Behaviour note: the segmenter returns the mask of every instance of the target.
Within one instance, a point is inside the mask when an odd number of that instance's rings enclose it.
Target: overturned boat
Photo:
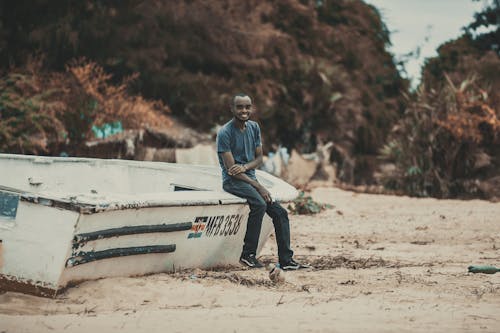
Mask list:
[[[0,154],[0,288],[52,297],[64,288],[85,280],[119,276],[134,276],[192,268],[208,268],[237,265],[243,242],[249,210],[245,200],[223,191],[219,167],[185,165],[154,162]],[[294,187],[271,175],[258,170],[257,179],[268,188],[275,200],[286,202],[295,199],[297,192]],[[270,219],[266,216],[262,228],[258,252],[273,229]]]

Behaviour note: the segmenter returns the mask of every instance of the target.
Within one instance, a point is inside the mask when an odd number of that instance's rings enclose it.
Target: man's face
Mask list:
[[[252,112],[252,102],[249,96],[243,96],[245,97],[237,96],[236,96],[233,104],[231,110],[235,118],[236,118],[241,121],[245,122],[245,121],[249,120],[250,116]]]

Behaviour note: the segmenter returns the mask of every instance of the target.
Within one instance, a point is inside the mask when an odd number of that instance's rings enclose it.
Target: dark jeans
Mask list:
[[[274,227],[278,249],[279,262],[282,264],[287,262],[293,257],[293,252],[290,247],[290,229],[288,216],[287,212],[278,202],[266,203],[262,197],[254,187],[242,180],[232,179],[223,183],[223,190],[239,197],[247,199],[250,207],[250,210],[244,242],[242,254],[256,254],[264,214],[266,213],[271,217]]]

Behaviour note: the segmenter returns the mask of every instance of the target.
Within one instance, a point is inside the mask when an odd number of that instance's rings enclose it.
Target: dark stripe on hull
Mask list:
[[[75,235],[73,241],[74,245],[78,245],[86,242],[94,240],[128,235],[150,233],[159,233],[181,231],[190,230],[192,227],[192,222],[186,222],[184,223],[153,225],[133,226],[129,226],[117,228],[108,229],[92,232],[79,234]]]
[[[117,248],[100,251],[80,252],[74,256],[69,258],[66,263],[66,267],[71,267],[95,261],[100,260],[118,257],[122,257],[136,255],[159,253],[170,253],[176,250],[176,244],[171,244],[169,245],[141,246],[139,247]]]

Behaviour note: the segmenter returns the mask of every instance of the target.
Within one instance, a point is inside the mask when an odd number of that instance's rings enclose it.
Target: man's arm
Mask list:
[[[251,185],[256,189],[266,202],[273,202],[269,191],[257,181],[249,177],[244,172],[249,169],[258,167],[262,162],[262,147],[256,147],[256,158],[252,161],[244,165],[240,165],[236,164],[233,156],[230,151],[222,153],[220,153],[223,160],[225,166],[230,176],[243,181]]]
[[[234,175],[246,172],[247,170],[259,168],[258,167],[262,164],[263,160],[263,153],[262,146],[258,146],[255,150],[255,158],[254,160],[242,165],[236,164],[234,162],[234,158],[233,160],[233,164],[227,170],[230,175]]]

